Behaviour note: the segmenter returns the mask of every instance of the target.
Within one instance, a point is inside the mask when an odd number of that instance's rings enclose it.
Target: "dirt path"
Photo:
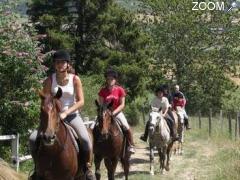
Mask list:
[[[208,160],[212,157],[217,153],[216,145],[211,144],[206,140],[190,141],[189,134],[186,135],[186,142],[184,146],[184,153],[182,156],[178,155],[173,155],[171,159],[170,166],[170,171],[166,172],[162,175],[159,174],[159,161],[157,153],[155,156],[155,176],[151,176],[149,173],[149,157],[148,144],[143,142],[139,140],[140,133],[135,133],[134,137],[136,146],[136,154],[132,155],[131,162],[130,174],[129,179],[135,180],[136,179],[147,179],[154,180],[159,178],[169,180],[173,179],[184,180],[208,179],[211,175],[211,164]],[[117,179],[123,179],[122,173],[122,169],[119,165],[117,169]]]
[[[149,155],[148,144],[143,142],[139,140],[140,135],[139,131],[134,133],[134,137],[136,148],[136,152],[131,158],[131,165],[129,177],[130,180],[157,180],[161,179],[172,180],[193,180],[200,179],[198,180],[212,179],[210,174],[213,174],[213,164],[211,161],[218,151],[218,148],[216,144],[212,144],[206,139],[201,139],[195,138],[190,134],[195,131],[191,130],[193,131],[186,134],[186,142],[184,145],[184,153],[182,156],[178,155],[172,155],[170,166],[170,171],[160,175],[159,170],[159,159],[157,153],[155,155],[155,175],[151,176],[149,173]],[[123,171],[119,162],[117,169],[116,175],[116,179],[124,179],[123,175]],[[102,178],[103,180],[107,179],[106,170],[103,161],[101,165]],[[9,173],[13,175],[15,172],[6,171],[6,169],[0,166],[0,176],[0,180],[5,179],[1,177],[3,173]],[[10,179],[15,180],[14,177],[8,175],[4,177],[11,177]],[[26,179],[22,176],[18,178],[21,179]]]

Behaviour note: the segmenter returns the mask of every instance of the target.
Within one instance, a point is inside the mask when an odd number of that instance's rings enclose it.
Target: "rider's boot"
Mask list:
[[[91,169],[92,165],[92,163],[93,155],[92,150],[90,150],[85,153],[86,155],[86,163],[85,167],[86,165],[86,170],[85,174],[86,176],[86,180],[92,180],[94,179],[94,175]]]
[[[130,128],[127,130],[125,130],[124,134],[125,134],[129,147],[128,146],[128,151],[132,154],[136,153],[135,152],[134,144],[133,141],[133,137],[131,129]]]
[[[147,125],[146,123],[144,134],[140,136],[140,138],[141,140],[146,142],[148,138],[149,124],[151,122],[147,121]]]
[[[188,118],[184,118],[185,125],[187,130],[190,130],[191,128],[189,124],[189,119]]]

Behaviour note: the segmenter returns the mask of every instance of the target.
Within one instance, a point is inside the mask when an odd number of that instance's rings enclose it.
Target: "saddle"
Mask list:
[[[64,122],[64,124],[67,128],[71,137],[73,143],[75,147],[77,152],[79,153],[79,149],[80,150],[79,148],[79,144],[81,144],[77,142],[81,142],[80,141],[76,132],[75,131],[68,123]]]
[[[117,118],[113,119],[117,122],[116,123],[118,129],[123,136],[124,134],[124,127],[120,121],[120,120],[117,119]],[[98,121],[96,117],[95,122],[96,123],[93,123],[90,127],[91,130],[94,130],[97,126],[98,128]]]

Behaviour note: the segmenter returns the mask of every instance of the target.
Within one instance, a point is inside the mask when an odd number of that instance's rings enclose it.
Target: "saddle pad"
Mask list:
[[[115,120],[119,130],[120,130],[120,131],[122,135],[124,130],[123,129],[124,127],[121,122],[118,118],[115,118]]]
[[[116,123],[118,128],[119,129],[121,134],[123,135],[124,133],[123,134],[124,129],[122,128],[124,128],[122,124],[119,119],[115,118]],[[92,130],[99,125],[97,121],[96,121],[93,123],[92,124],[90,127],[91,130],[92,128]]]
[[[66,123],[64,123],[66,126],[69,132],[74,145],[78,153],[79,153],[79,147],[77,141],[78,137],[75,131],[71,126]]]

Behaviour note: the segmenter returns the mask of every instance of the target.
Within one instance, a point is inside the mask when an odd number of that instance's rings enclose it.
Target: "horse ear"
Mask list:
[[[39,95],[41,99],[45,99],[45,96],[43,91],[42,90],[38,90],[38,95]]]
[[[59,86],[57,92],[54,97],[54,98],[59,99],[61,98],[62,94],[62,90]]]
[[[108,110],[109,109],[113,106],[114,101],[113,103],[113,99],[107,106]]]
[[[95,99],[95,104],[99,109],[100,106],[98,101],[96,100]]]
[[[60,112],[62,108],[62,105],[60,101],[58,99],[56,102],[56,107],[58,112]]]

